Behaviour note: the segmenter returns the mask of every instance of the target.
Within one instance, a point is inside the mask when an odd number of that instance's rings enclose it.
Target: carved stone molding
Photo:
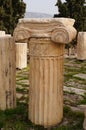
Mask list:
[[[76,34],[76,30],[71,26],[66,26],[68,27],[58,27],[52,31],[51,38],[52,41],[59,43],[65,44],[70,42],[75,38]]]
[[[50,37],[52,41],[59,43],[64,43],[62,44],[68,43],[73,40],[76,35],[76,31],[73,26],[74,22],[74,19],[63,18],[59,18],[45,19],[38,19],[32,18],[34,19],[20,19],[18,24],[14,31],[14,35],[15,41],[19,42],[17,41],[19,41],[23,42],[28,41],[29,38],[34,37]]]

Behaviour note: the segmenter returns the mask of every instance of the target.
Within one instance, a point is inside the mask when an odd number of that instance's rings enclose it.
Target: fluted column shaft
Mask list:
[[[30,120],[36,124],[43,125],[46,127],[48,126],[55,125],[61,122],[63,115],[63,61],[64,45],[60,44],[57,44],[51,41],[50,38],[31,38],[29,42],[30,56],[30,84],[29,107],[29,116]]]

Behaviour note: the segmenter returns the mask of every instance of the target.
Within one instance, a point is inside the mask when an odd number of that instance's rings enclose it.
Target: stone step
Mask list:
[[[86,74],[85,74],[79,73],[81,74],[77,74],[72,77],[75,77],[80,78],[86,80]]]
[[[64,89],[63,90],[68,92],[71,93],[72,92],[78,95],[80,95],[84,96],[84,95],[86,92],[86,90],[80,89],[77,88],[64,86]]]

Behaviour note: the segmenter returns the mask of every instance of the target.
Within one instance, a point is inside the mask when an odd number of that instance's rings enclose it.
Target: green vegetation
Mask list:
[[[19,104],[17,108],[3,111],[0,111],[0,128],[4,128],[6,130],[29,130],[29,128],[34,128],[34,130],[48,130],[45,128],[42,127],[44,126],[38,126],[31,123],[28,119],[28,106],[22,103],[23,104]],[[82,127],[84,115],[82,113],[78,112],[72,112],[70,108],[68,107],[64,107],[64,119],[67,124],[65,124],[51,128],[51,130],[82,130]],[[68,119],[68,123],[67,121]]]
[[[77,105],[81,105],[82,104],[86,105],[86,93],[85,93],[82,100],[80,100],[77,104]]]
[[[18,93],[27,94],[28,92],[29,91],[24,88],[16,88],[16,90]]]
[[[64,69],[65,68],[64,74],[64,78],[65,86],[69,86],[69,87],[72,86],[72,87],[81,86],[83,85],[86,86],[86,80],[79,77],[75,77],[74,75],[79,74],[81,73],[86,74],[86,70],[85,65],[86,67],[86,61],[79,61],[75,59],[70,59],[72,60],[68,59],[65,59]],[[85,86],[84,89],[86,89]],[[69,84],[70,82],[70,85]],[[73,85],[72,84],[73,82]]]
[[[48,130],[48,129],[43,127],[44,126],[38,126],[32,123],[28,120],[28,104],[29,98],[28,100],[29,83],[27,84],[28,79],[29,67],[25,68],[27,69],[17,70],[16,77],[16,83],[17,99],[17,108],[13,109],[6,110],[4,111],[0,111],[0,128],[4,128],[4,130],[30,130],[31,127],[32,129],[33,130]],[[75,93],[71,91],[72,92],[65,91],[64,94],[64,110],[63,121],[58,125],[51,128],[49,129],[51,130],[82,130],[83,128],[82,124],[83,126],[84,115],[83,113],[79,111],[75,111],[71,109],[71,106],[77,108],[77,105],[86,104],[86,94],[85,94],[82,96]],[[75,74],[80,73],[85,73],[86,68],[86,61],[81,62],[76,60],[77,59],[71,59],[67,58],[69,59],[65,59],[65,65],[64,63],[65,71],[65,80],[64,85],[68,87],[73,87],[78,88],[78,87],[85,90],[86,85],[86,81],[85,80],[74,77]]]
[[[27,118],[28,114],[27,112],[28,108],[27,110],[27,105],[26,105],[22,103],[23,104],[18,105],[18,107],[14,109],[4,110],[6,111],[0,111],[0,128],[4,128],[4,130],[25,130],[23,129],[28,130],[29,125],[28,120],[28,116]]]
[[[0,30],[3,30],[7,32],[7,33],[11,33],[12,34],[15,27],[17,23],[19,18],[23,18],[24,16],[25,11],[26,7],[26,4],[22,1],[24,0],[0,0]]]

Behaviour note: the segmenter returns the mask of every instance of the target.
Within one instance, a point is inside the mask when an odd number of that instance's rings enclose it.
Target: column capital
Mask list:
[[[65,44],[70,42],[74,39],[76,35],[76,31],[74,27],[73,26],[75,21],[74,19],[66,18],[22,18],[24,19],[19,19],[19,21],[16,28],[15,27],[14,34],[13,33],[15,41],[20,42],[20,41],[23,42],[28,41],[29,38],[34,37],[48,37],[48,38],[50,37],[52,41],[57,42],[55,43],[60,43]]]

